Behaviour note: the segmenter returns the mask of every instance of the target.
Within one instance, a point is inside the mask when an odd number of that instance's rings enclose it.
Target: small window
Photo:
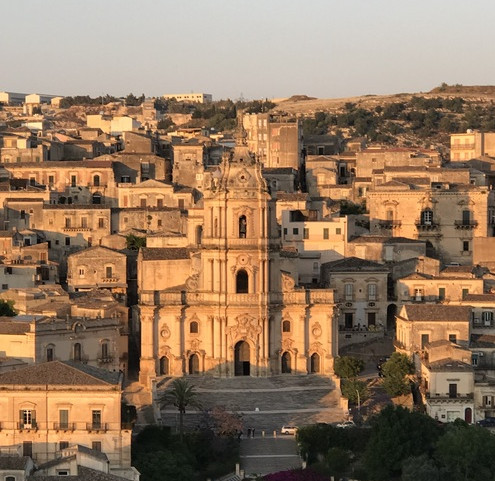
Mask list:
[[[349,284],[345,284],[344,288],[345,294],[345,299],[348,300],[352,300],[353,298],[353,284],[347,283]]]
[[[456,344],[457,342],[457,335],[455,334],[449,334],[449,341]]]
[[[65,449],[69,447],[69,442],[67,441],[60,441],[59,444],[59,450],[61,450]]]
[[[368,284],[368,300],[371,301],[375,301],[377,297],[377,285],[375,284]]]
[[[470,245],[469,241],[463,241],[463,250],[464,252],[468,252],[470,249]]]
[[[103,218],[98,218],[98,228],[104,228],[105,226],[105,219]]]
[[[59,470],[55,471],[57,472],[57,476],[69,476],[70,473],[69,470],[63,469],[65,470]]]
[[[462,299],[465,299],[469,293],[469,289],[467,288],[463,288],[462,291]]]
[[[290,321],[286,320],[284,320],[282,324],[282,332],[290,332],[291,330],[291,325]]]
[[[336,228],[336,235],[341,235],[341,228]]]
[[[158,200],[157,198],[157,207],[159,208],[163,208],[163,199],[159,198]]]
[[[158,227],[162,227],[162,220],[160,219],[157,220],[157,225]]]
[[[106,266],[105,271],[106,274],[106,278],[112,278],[113,276],[113,270],[112,266]]]
[[[428,344],[429,342],[429,334],[422,334],[421,337],[421,348],[424,349],[427,343]]]
[[[101,441],[93,441],[92,444],[92,449],[96,451],[101,452],[102,448],[102,444]]]
[[[147,199],[145,198],[141,198],[140,201],[140,207],[142,208],[146,208],[147,204]]]
[[[71,185],[72,187],[76,187],[77,183],[77,179],[76,175],[71,175]]]
[[[88,220],[87,217],[82,217],[81,220],[81,227],[83,228],[87,228],[88,224]]]
[[[190,324],[190,333],[195,333],[195,334],[199,333],[199,327],[198,322],[194,321],[193,320]]]
[[[439,300],[445,300],[445,289],[444,287],[440,287],[439,290],[438,296]]]
[[[293,228],[293,235],[299,235],[299,229],[297,228]]]
[[[48,183],[51,187],[54,183],[54,177],[55,176],[51,175],[49,176],[48,177]]]
[[[98,175],[94,175],[93,180],[93,185],[96,186],[100,186],[100,176]]]
[[[65,244],[66,246],[70,246],[71,244],[70,237],[66,237],[65,240]]]
[[[284,228],[283,231],[284,236],[286,236],[288,232],[288,229],[286,228]]]
[[[307,240],[308,238],[309,240],[309,230],[308,228],[304,228],[303,231],[303,238]]]
[[[65,228],[70,228],[71,226],[71,219],[69,218],[65,218]]]
[[[323,239],[327,240],[328,238],[329,240],[329,230],[328,228],[324,228],[323,231]]]

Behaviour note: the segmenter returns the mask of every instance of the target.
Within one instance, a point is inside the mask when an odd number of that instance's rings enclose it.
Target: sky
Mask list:
[[[190,92],[211,93],[214,99],[251,99],[288,97],[296,94],[324,98],[336,98],[361,95],[428,91],[442,83],[470,85],[495,85],[494,0],[135,0],[3,0],[0,11],[0,91],[62,95],[125,96],[130,92],[147,97]]]

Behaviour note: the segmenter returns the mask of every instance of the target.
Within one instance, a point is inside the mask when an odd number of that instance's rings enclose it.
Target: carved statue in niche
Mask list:
[[[283,292],[290,292],[294,290],[295,286],[295,282],[293,278],[288,273],[282,272],[282,288]]]
[[[227,328],[227,332],[230,337],[232,342],[237,339],[241,338],[255,340],[260,335],[262,331],[262,327],[257,319],[251,316],[247,315],[241,315],[236,318],[237,324],[233,326]]]

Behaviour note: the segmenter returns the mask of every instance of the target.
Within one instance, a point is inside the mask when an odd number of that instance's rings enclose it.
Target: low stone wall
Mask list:
[[[385,330],[375,331],[363,331],[343,330],[339,332],[339,349],[345,346],[361,344],[383,338],[385,335]]]

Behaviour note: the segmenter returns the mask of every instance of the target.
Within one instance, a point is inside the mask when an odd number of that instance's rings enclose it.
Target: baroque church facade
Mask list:
[[[141,336],[140,380],[144,385],[157,376],[166,375],[208,374],[221,377],[319,373],[329,375],[333,373],[333,361],[338,351],[338,331],[334,314],[334,297],[332,289],[311,289],[298,285],[298,252],[284,250],[281,245],[280,228],[276,220],[276,200],[271,196],[262,172],[262,165],[247,149],[244,132],[238,132],[235,150],[225,155],[205,189],[200,206],[188,211],[188,237],[175,245],[142,248],[138,258],[139,308]]]

